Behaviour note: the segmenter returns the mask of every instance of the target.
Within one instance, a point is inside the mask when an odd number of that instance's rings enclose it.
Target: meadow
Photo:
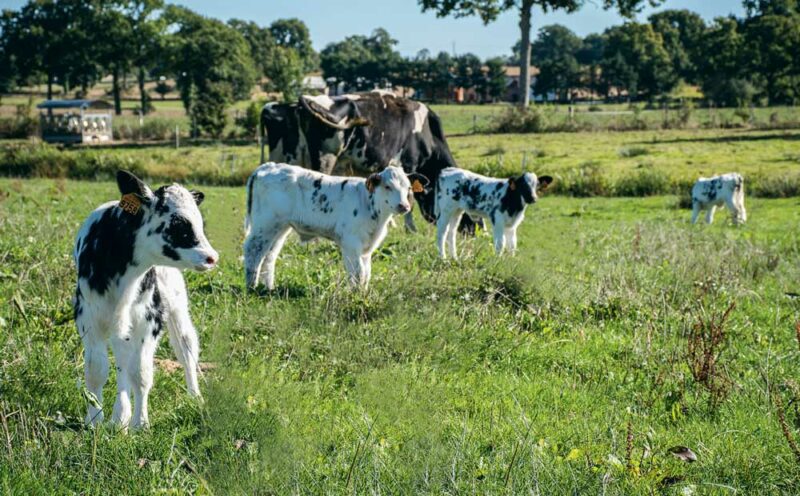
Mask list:
[[[795,494],[800,481],[800,456],[786,439],[800,437],[800,331],[794,332],[800,315],[799,199],[747,199],[749,223],[737,229],[721,211],[712,226],[691,226],[675,195],[640,198],[578,198],[544,195],[520,228],[520,251],[515,258],[494,258],[488,235],[461,241],[462,262],[437,260],[432,228],[418,219],[419,234],[394,229],[374,257],[372,287],[364,294],[347,290],[338,253],[329,243],[289,243],[279,259],[275,293],[244,293],[240,254],[244,188],[203,186],[207,234],[221,256],[220,268],[207,274],[186,273],[194,321],[201,335],[205,403],[192,402],[184,392],[182,374],[161,366],[152,394],[150,431],[123,435],[106,426],[92,431],[81,426],[87,400],[83,392],[81,347],[69,307],[75,276],[70,253],[78,225],[94,207],[118,196],[113,182],[0,178],[0,397],[0,494],[183,494],[524,494]],[[731,147],[730,159],[782,156],[772,138],[741,143],[709,140],[706,147]],[[596,139],[599,160],[620,161],[616,134]],[[556,135],[487,139],[534,142],[558,156]],[[163,153],[162,162],[205,151],[200,147],[176,151],[146,148],[141,153]],[[563,153],[590,154],[592,146],[562,139]],[[698,460],[689,464],[670,453],[681,446],[690,448]],[[667,144],[670,153],[691,155],[692,141]],[[662,148],[642,135],[625,135],[631,143],[647,140],[652,160]],[[157,355],[168,360],[173,354],[165,343]]]

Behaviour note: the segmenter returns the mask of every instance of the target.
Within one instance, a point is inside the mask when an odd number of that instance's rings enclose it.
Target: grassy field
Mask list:
[[[453,136],[448,141],[458,165],[497,176],[519,174],[524,157],[529,170],[556,175],[559,191],[572,194],[629,195],[630,187],[615,190],[621,181],[632,178],[636,181],[653,177],[659,181],[651,193],[688,192],[688,185],[698,177],[736,171],[745,175],[749,191],[771,197],[800,195],[800,130],[665,130],[610,133],[555,133]],[[253,140],[224,143],[205,141],[178,148],[163,144],[127,144],[108,147],[79,147],[63,149],[48,146],[28,148],[23,141],[0,143],[0,174],[18,176],[110,178],[117,168],[126,168],[164,180],[188,180],[213,184],[241,185],[259,162],[260,150]],[[587,180],[601,183],[593,190],[586,188]]]
[[[207,187],[204,208],[209,239],[222,256],[220,269],[206,274],[187,273],[193,317],[201,335],[203,361],[215,364],[202,383],[206,403],[197,405],[183,392],[182,373],[158,370],[151,403],[151,430],[126,436],[104,427],[93,432],[80,426],[84,411],[81,350],[69,303],[76,275],[69,255],[78,225],[95,206],[118,196],[113,183],[0,179],[0,388],[0,494],[137,494],[194,492],[200,494],[568,494],[794,494],[800,484],[800,465],[781,431],[775,399],[785,404],[785,427],[796,439],[800,432],[800,359],[794,327],[800,316],[800,304],[786,294],[800,293],[799,200],[748,200],[749,224],[732,228],[721,213],[713,226],[689,226],[689,211],[674,209],[675,197],[632,199],[542,197],[520,229],[520,252],[514,259],[493,257],[488,236],[460,242],[464,261],[446,264],[436,259],[432,227],[411,236],[394,229],[375,257],[372,288],[364,295],[346,290],[339,256],[330,244],[288,245],[279,262],[275,294],[243,294],[240,256],[243,188]],[[721,328],[710,374],[703,376],[703,357],[690,358],[689,343],[711,345],[702,335],[733,301],[736,305]],[[682,462],[668,451],[675,446],[687,446],[698,456],[695,463]],[[172,351],[164,344],[158,357],[169,358]]]

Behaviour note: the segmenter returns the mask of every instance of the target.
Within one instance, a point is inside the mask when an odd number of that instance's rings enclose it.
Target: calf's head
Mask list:
[[[411,211],[411,202],[415,188],[418,190],[428,184],[428,179],[419,174],[412,174],[407,176],[401,168],[396,166],[388,166],[382,172],[372,174],[367,178],[366,186],[371,195],[377,208],[386,209],[393,214],[404,214]]]
[[[205,236],[203,219],[198,207],[205,197],[202,192],[187,189],[177,184],[162,187],[153,192],[147,185],[134,175],[126,171],[118,171],[117,176],[117,183],[122,196],[119,207],[125,211],[120,215],[142,215],[142,220],[136,239],[136,250],[140,257],[154,264],[201,271],[209,270],[215,266],[219,257]]]
[[[553,181],[552,176],[544,176],[538,177],[533,173],[525,173],[520,176],[509,178],[509,189],[519,193],[525,203],[530,204],[535,203],[538,198],[537,191],[545,190]]]

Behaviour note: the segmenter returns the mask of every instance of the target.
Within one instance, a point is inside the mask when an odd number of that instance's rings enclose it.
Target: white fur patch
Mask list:
[[[420,104],[418,108],[414,111],[414,115],[415,123],[413,131],[415,133],[421,133],[428,116],[428,109],[426,105]]]
[[[326,110],[330,110],[334,103],[335,103],[333,99],[326,95],[320,95],[314,96],[304,95],[303,98],[307,100],[313,101],[313,102]]]

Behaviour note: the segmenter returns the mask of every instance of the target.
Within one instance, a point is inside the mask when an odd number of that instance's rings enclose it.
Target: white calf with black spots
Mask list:
[[[711,178],[699,178],[692,188],[692,224],[696,223],[701,210],[706,210],[706,224],[712,224],[716,208],[725,205],[731,213],[734,224],[744,223],[747,219],[744,201],[744,179],[739,173],[729,173]]]
[[[390,166],[378,173],[374,173],[367,178],[330,176],[291,165],[267,163],[255,170],[247,182],[247,214],[245,222],[246,239],[244,245],[245,278],[247,287],[253,289],[261,282],[270,290],[274,289],[275,267],[278,256],[289,233],[294,229],[303,240],[318,237],[328,238],[339,245],[351,284],[367,287],[371,274],[371,256],[386,236],[388,223],[394,215],[407,213],[411,210],[412,180],[427,184],[427,179],[415,174],[407,176],[399,167]]]
[[[442,258],[447,258],[447,249],[453,258],[457,258],[456,242],[457,228],[463,213],[490,220],[493,230],[495,251],[499,256],[506,248],[513,254],[517,247],[516,230],[523,219],[527,205],[537,202],[537,188],[545,189],[553,180],[550,176],[538,177],[533,172],[506,179],[491,178],[458,168],[446,168],[441,172],[436,185],[437,247]]]
[[[206,238],[201,214],[198,208],[204,195],[175,184],[153,191],[131,173],[119,171],[117,181],[123,200],[108,202],[92,212],[80,228],[74,253],[78,274],[74,305],[76,324],[84,346],[85,378],[87,388],[100,403],[89,405],[85,423],[93,425],[103,421],[103,389],[109,372],[108,347],[110,342],[116,362],[117,394],[111,419],[123,429],[148,426],[148,395],[153,383],[154,356],[163,328],[167,328],[171,344],[184,368],[188,391],[193,396],[200,397],[198,381],[199,349],[197,334],[189,315],[187,294],[181,269],[204,271],[213,268],[219,257]],[[132,418],[130,394],[134,400]]]

